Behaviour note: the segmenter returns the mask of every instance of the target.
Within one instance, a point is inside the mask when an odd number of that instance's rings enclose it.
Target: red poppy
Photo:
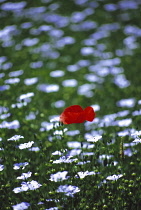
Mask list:
[[[73,105],[69,107],[64,110],[60,116],[60,122],[64,123],[65,124],[79,123],[83,123],[85,120],[90,121],[90,122],[94,120],[96,114],[95,113],[93,108],[89,106],[87,107],[83,110],[81,106],[77,105]]]

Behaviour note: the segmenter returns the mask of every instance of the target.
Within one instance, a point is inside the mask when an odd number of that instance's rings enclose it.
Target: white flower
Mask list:
[[[141,139],[136,138],[133,142],[136,143],[141,143]]]
[[[86,176],[90,175],[94,175],[96,173],[92,171],[91,172],[87,171],[84,172],[80,171],[82,172],[78,172],[79,177],[82,179]]]
[[[91,138],[88,138],[87,141],[91,142],[95,142],[99,141],[102,137],[103,136],[94,136],[96,137],[91,136]]]
[[[51,174],[49,181],[50,180],[56,182],[64,180],[65,180],[69,177],[66,177],[66,176],[68,172],[66,171],[62,171],[64,172],[58,172],[55,174]]]
[[[118,179],[122,177],[124,175],[121,174],[117,175],[113,174],[115,175],[109,176],[105,179],[110,180],[112,180],[113,181]]]
[[[23,136],[19,135],[15,135],[13,136],[7,140],[9,141],[10,140],[15,141],[20,139],[21,138],[25,138]]]
[[[20,150],[25,149],[31,147],[34,143],[34,141],[30,141],[32,142],[24,143],[19,145],[19,149],[22,149]]]

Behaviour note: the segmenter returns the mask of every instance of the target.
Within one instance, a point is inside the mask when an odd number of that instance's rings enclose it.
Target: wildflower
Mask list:
[[[89,106],[87,107],[83,110],[81,106],[77,105],[73,105],[69,107],[64,110],[60,116],[60,122],[61,122],[65,124],[79,123],[83,123],[85,120],[88,121],[92,122],[94,119],[96,114],[95,113],[93,108]]]
[[[113,174],[115,175],[109,176],[105,179],[114,181],[122,177],[124,175],[121,174],[117,175]]]

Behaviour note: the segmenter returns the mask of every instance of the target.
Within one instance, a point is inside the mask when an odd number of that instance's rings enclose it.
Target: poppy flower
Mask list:
[[[64,110],[60,116],[60,122],[64,123],[65,124],[79,123],[83,123],[85,120],[90,121],[90,122],[94,120],[96,114],[95,113],[93,108],[89,106],[84,109],[82,109],[82,107],[78,105],[73,105],[69,107],[68,107]]]

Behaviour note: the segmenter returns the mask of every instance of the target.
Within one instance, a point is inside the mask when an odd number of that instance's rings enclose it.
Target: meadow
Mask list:
[[[110,0],[77,0],[67,1],[63,0],[15,1],[0,0],[0,134],[0,210],[6,210],[10,209],[17,210],[62,210],[101,210],[105,209],[116,210],[139,210],[141,205],[141,50],[141,24],[140,19],[141,5],[140,1],[126,0],[114,2]],[[86,121],[82,123],[63,124],[58,120],[64,109],[73,105],[80,105],[83,109],[89,105],[94,109],[96,116],[92,122]]]

